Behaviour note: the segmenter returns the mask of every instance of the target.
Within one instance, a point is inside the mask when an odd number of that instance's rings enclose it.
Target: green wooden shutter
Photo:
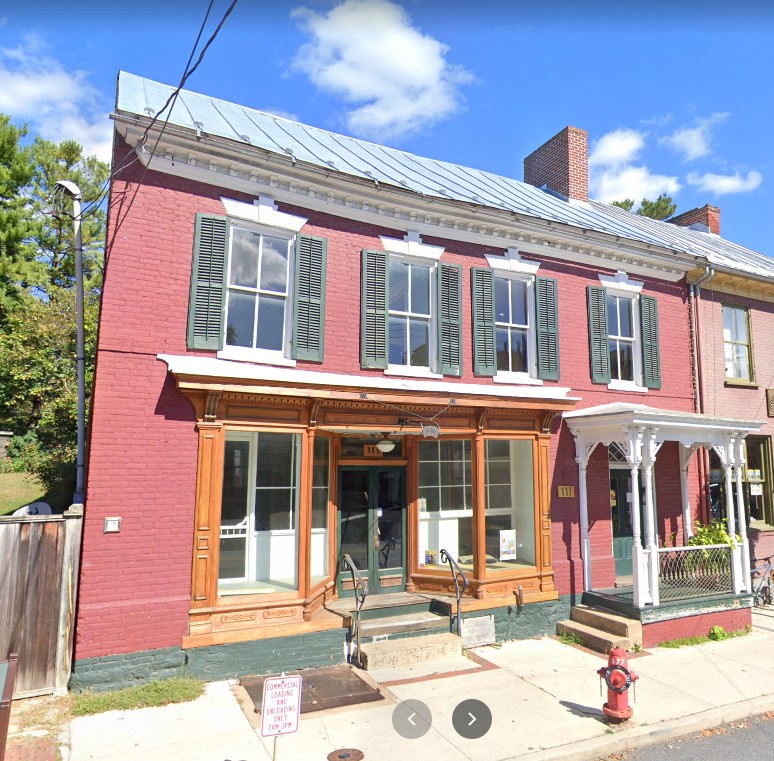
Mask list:
[[[438,282],[439,364],[441,374],[461,376],[462,372],[462,335],[461,312],[461,267],[458,265],[439,263],[437,272]]]
[[[475,267],[471,269],[474,360],[474,371],[477,376],[495,376],[497,367],[496,362],[495,337],[494,293],[494,275],[491,269]]]
[[[640,295],[640,311],[642,334],[642,343],[644,384],[647,388],[656,389],[661,389],[660,355],[659,346],[657,302],[653,296]]]
[[[537,331],[536,335],[537,355],[537,376],[542,379],[558,380],[560,376],[557,292],[557,280],[537,277],[535,281],[535,294]]]
[[[322,362],[324,354],[325,289],[327,246],[327,239],[317,237],[298,235],[296,240],[294,304],[294,321],[292,343],[292,357],[296,359]]]
[[[196,220],[188,321],[187,342],[188,348],[219,350],[223,348],[224,338],[224,315],[226,283],[226,264],[228,240],[228,222],[225,217],[197,214]]]
[[[386,369],[388,362],[388,306],[387,302],[388,288],[388,253],[381,251],[362,250],[361,299],[361,367],[366,368],[377,368]]]
[[[588,304],[591,377],[592,383],[606,384],[610,383],[611,379],[606,310],[606,288],[595,286],[587,286]]]

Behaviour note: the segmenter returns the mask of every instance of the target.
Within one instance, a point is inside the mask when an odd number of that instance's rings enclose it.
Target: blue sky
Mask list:
[[[432,0],[241,0],[186,87],[219,98],[291,116],[309,124],[521,179],[524,157],[569,123],[589,131],[592,196],[601,200],[654,198],[665,190],[678,202],[678,213],[710,202],[721,207],[721,235],[774,257],[771,220],[774,209],[774,153],[772,149],[774,46],[774,4],[748,1],[641,2],[547,2]],[[178,84],[209,0],[135,0],[131,3],[90,0],[68,5],[58,0],[32,0],[0,7],[0,110],[51,140],[72,137],[107,159],[116,73],[121,69],[169,84]],[[210,35],[230,1],[215,0],[205,37]]]

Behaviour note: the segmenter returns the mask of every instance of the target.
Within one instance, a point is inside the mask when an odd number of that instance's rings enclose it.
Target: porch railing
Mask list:
[[[456,603],[456,614],[455,618],[456,632],[458,636],[462,636],[461,627],[461,597],[469,586],[469,582],[466,576],[459,566],[446,549],[440,549],[440,558],[441,562],[448,562],[449,564],[455,585]]]
[[[362,669],[363,665],[360,640],[361,620],[361,614],[364,603],[368,593],[368,587],[359,570],[349,554],[344,553],[342,561],[343,570],[349,570],[351,574],[355,600],[354,623],[354,631],[356,646],[358,664]]]
[[[732,547],[722,544],[663,548],[658,548],[659,586],[659,597],[661,601],[678,600],[733,592],[732,569]]]

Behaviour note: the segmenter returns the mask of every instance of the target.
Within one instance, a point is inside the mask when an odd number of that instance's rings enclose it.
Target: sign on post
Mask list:
[[[297,732],[301,703],[301,695],[302,679],[300,675],[269,678],[265,680],[264,685],[261,715],[261,734],[265,737],[282,735]]]

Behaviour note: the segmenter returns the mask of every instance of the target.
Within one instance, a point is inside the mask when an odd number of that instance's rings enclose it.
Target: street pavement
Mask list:
[[[774,710],[774,609],[753,612],[754,630],[748,636],[676,649],[657,648],[632,656],[628,666],[640,677],[628,694],[635,715],[620,726],[608,724],[601,709],[608,689],[601,694],[597,670],[607,662],[603,656],[545,637],[474,649],[472,657],[368,673],[379,683],[388,699],[380,702],[302,715],[297,733],[280,737],[277,758],[283,761],[322,761],[339,749],[361,750],[364,761],[403,761],[407,758],[443,758],[447,761],[503,761],[514,759],[578,761],[600,758]],[[70,724],[68,761],[110,760],[139,761],[182,759],[189,761],[263,761],[273,758],[273,738],[261,738],[259,718],[241,687],[214,681],[197,701],[165,707],[113,712],[74,719]],[[484,702],[492,714],[492,728],[479,739],[466,739],[455,730],[452,717],[456,705],[470,698]],[[418,739],[403,738],[392,724],[397,703],[410,700],[423,702],[432,716],[430,729]]]

